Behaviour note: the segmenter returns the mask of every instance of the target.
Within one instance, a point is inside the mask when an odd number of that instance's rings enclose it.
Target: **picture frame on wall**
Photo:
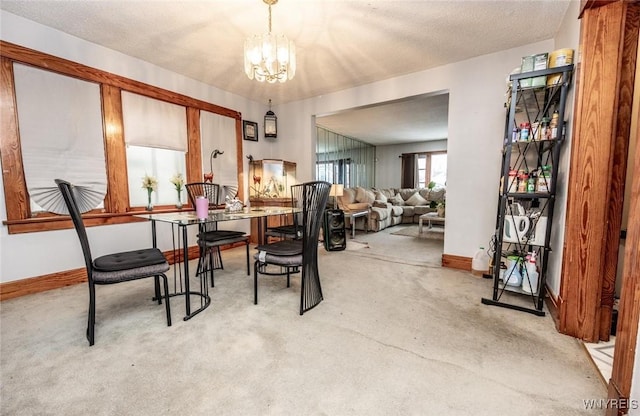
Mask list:
[[[244,140],[254,141],[258,142],[258,126],[257,122],[247,121],[248,120],[243,120],[243,136]]]

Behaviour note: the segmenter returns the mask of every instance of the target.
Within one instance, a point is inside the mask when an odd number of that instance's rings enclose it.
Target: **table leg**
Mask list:
[[[355,237],[355,233],[356,221],[357,217],[353,217],[352,215],[351,219],[352,233],[352,239],[356,238]]]
[[[182,226],[183,242],[183,257],[185,281],[185,304],[186,314],[183,320],[186,321],[205,309],[210,305],[210,298],[206,292],[208,288],[207,284],[201,285],[200,284],[202,292],[191,292],[190,289],[188,247],[188,239],[187,226]],[[201,301],[201,307],[193,312],[191,312],[190,298],[191,294],[200,296],[204,301],[203,305]],[[204,274],[205,278],[206,280],[206,274]]]
[[[421,234],[423,230],[423,218],[419,218],[419,234]]]
[[[186,315],[184,320],[190,319],[190,295],[189,276],[188,253],[188,240],[187,227],[183,225],[182,229],[183,241],[183,262],[185,281],[185,301]]]

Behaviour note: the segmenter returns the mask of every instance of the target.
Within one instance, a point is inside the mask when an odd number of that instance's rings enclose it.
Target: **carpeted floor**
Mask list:
[[[183,322],[184,300],[172,298],[173,327],[166,326],[163,306],[151,302],[151,280],[101,287],[97,291],[96,345],[89,347],[85,338],[87,287],[79,285],[4,301],[0,311],[0,411],[2,415],[449,415],[495,416],[500,415],[594,415],[593,411],[584,409],[583,400],[606,398],[606,389],[579,342],[556,332],[552,319],[480,304],[480,298],[490,294],[490,282],[460,271],[440,268],[435,260],[442,255],[442,242],[378,233],[357,233],[355,241],[366,242],[369,248],[334,252],[318,251],[325,300],[303,316],[298,315],[300,292],[298,276],[287,289],[283,277],[262,277],[259,283],[259,305],[253,305],[253,281],[245,273],[243,248],[224,252],[225,270],[217,273],[211,306],[189,321]]]
[[[444,240],[444,227],[435,226],[430,229],[425,226],[424,225],[422,233],[419,232],[419,226],[414,224],[405,226],[403,225],[397,226],[398,230],[394,230],[391,234],[411,237],[425,239]]]

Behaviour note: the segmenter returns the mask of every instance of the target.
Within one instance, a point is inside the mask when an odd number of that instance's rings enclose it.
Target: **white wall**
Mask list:
[[[176,92],[241,112],[247,120],[261,121],[268,105],[251,101],[163,69],[140,60],[88,42],[0,10],[0,39],[23,46]],[[0,282],[6,282],[84,267],[78,240],[74,230],[64,230],[12,235],[8,234],[7,227],[3,225],[0,231]],[[89,228],[88,233],[92,246],[92,255],[97,256],[111,252],[137,248],[151,244],[150,223],[141,223],[94,227]],[[263,141],[257,142],[243,141],[244,154],[253,154],[256,158],[269,157],[279,154],[269,144]],[[172,247],[169,227],[158,226],[159,247],[165,251]],[[7,219],[5,198],[11,198],[11,194],[4,196],[4,187],[0,193],[0,219]],[[248,232],[250,227],[248,222],[240,221],[227,226]],[[245,172],[249,162],[245,158]],[[3,181],[0,174],[0,186]],[[245,190],[248,185],[245,178]]]
[[[447,140],[435,140],[415,143],[381,146],[376,146],[375,187],[380,188],[399,188],[401,185],[401,169],[402,163],[400,155],[404,153],[430,152],[437,151],[447,151]]]

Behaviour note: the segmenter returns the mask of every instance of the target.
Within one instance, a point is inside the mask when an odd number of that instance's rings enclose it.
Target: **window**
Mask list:
[[[170,205],[177,203],[177,192],[169,179],[179,172],[186,179],[186,170],[185,155],[187,147],[186,107],[123,91],[122,96],[123,121],[125,141],[127,145],[126,156],[130,207],[146,206],[150,201],[153,205]],[[156,191],[151,194],[151,201],[148,200],[147,192],[141,189],[142,179],[148,175],[153,177],[158,181]]]
[[[427,153],[421,153],[417,154],[416,174],[418,181],[417,186],[421,188],[429,187],[427,186],[432,180],[436,185],[438,187],[445,187],[446,183],[447,161],[447,156],[446,152],[429,152]]]
[[[435,182],[437,186],[441,187],[445,187],[446,183],[447,175],[447,153],[438,153],[436,154],[431,154],[430,173],[430,181]]]
[[[151,204],[156,205],[171,205],[177,203],[177,192],[170,180],[176,173],[182,173],[182,177],[186,178],[185,154],[179,151],[137,146],[127,146],[126,150],[129,191],[129,206],[134,207],[147,206],[147,193],[142,187],[142,178],[147,175],[155,177],[158,183],[156,192],[152,193]]]
[[[52,72],[20,64],[14,62],[13,67],[23,166],[32,215],[49,212],[63,214],[67,211],[57,187],[52,179],[63,178],[73,182],[76,186],[76,196],[83,212],[102,206],[107,189],[100,96],[99,85]]]

